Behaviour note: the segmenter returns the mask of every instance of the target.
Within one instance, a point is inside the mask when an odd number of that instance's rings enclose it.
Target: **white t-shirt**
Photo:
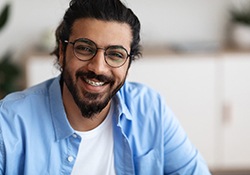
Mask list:
[[[109,113],[104,121],[96,128],[92,130],[85,132],[75,131],[81,136],[82,140],[80,144],[78,153],[75,164],[72,171],[71,175],[115,175],[114,163],[113,144],[114,146],[112,123],[113,106],[111,103],[111,107]]]

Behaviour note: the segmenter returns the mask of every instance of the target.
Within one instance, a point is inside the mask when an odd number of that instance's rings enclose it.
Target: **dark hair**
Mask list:
[[[59,45],[61,40],[63,47],[63,51],[65,52],[66,45],[63,41],[68,39],[71,33],[72,28],[73,24],[77,19],[84,18],[93,18],[106,21],[115,21],[123,23],[127,23],[131,28],[132,34],[131,52],[130,53],[131,57],[129,66],[132,60],[138,59],[141,55],[140,36],[140,22],[136,15],[119,0],[71,0],[71,1],[62,21],[58,27],[56,31],[56,46],[52,54],[57,55],[57,63],[59,58]]]

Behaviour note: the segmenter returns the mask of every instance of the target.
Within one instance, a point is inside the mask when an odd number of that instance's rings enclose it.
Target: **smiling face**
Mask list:
[[[61,49],[59,60],[62,67],[63,91],[63,99],[69,103],[71,100],[79,109],[83,117],[90,118],[100,113],[103,109],[108,108],[110,100],[122,86],[126,78],[129,64],[129,60],[122,66],[118,68],[112,68],[105,62],[103,49],[99,49],[93,59],[86,61],[80,61],[74,54],[74,48],[72,44],[68,44],[64,53]],[[130,54],[130,45],[132,41],[132,35],[131,30],[128,24],[112,21],[108,22],[89,18],[83,18],[75,21],[73,25],[71,34],[69,38],[69,42],[73,42],[80,38],[86,38],[96,43],[98,48],[106,48],[110,46],[123,46]],[[68,96],[64,94],[70,94]]]

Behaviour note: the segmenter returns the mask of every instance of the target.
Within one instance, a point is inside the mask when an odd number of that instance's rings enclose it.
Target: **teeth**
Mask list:
[[[104,85],[104,82],[98,82],[92,81],[88,79],[85,79],[85,81],[89,84],[93,86],[100,86]]]

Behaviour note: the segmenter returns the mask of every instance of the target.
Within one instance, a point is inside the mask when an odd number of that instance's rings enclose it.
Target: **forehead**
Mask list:
[[[73,24],[70,37],[68,40],[73,41],[79,38],[87,38],[95,42],[99,47],[103,47],[111,45],[121,45],[128,49],[130,49],[130,45],[132,41],[132,32],[130,26],[126,23],[122,23],[114,21],[107,21],[99,20],[91,18],[83,18],[75,21]]]

